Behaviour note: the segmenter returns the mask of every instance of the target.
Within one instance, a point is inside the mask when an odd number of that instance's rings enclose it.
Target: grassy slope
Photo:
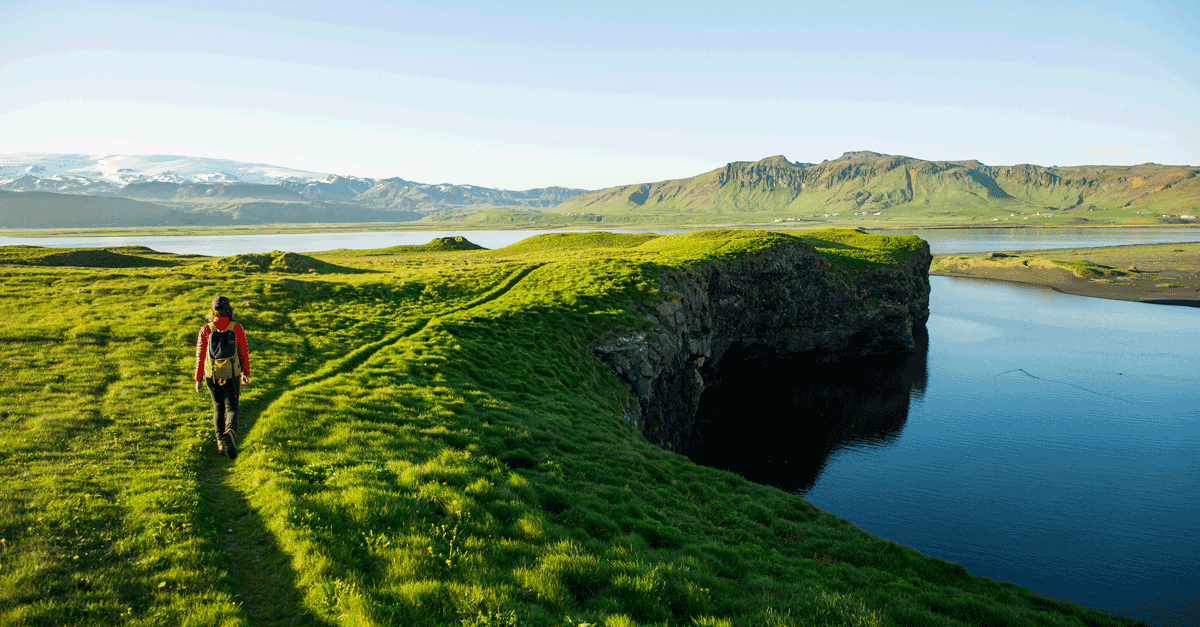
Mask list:
[[[1200,183],[1196,168],[1185,166],[1082,166],[1066,168],[1031,166],[988,167],[976,162],[932,162],[897,156],[879,156],[827,162],[801,169],[776,156],[756,162],[741,162],[689,178],[585,192],[552,209],[558,211],[588,211],[604,215],[605,223],[712,223],[736,219],[748,222],[792,217],[830,222],[829,213],[842,213],[831,221],[888,225],[991,225],[995,222],[1025,225],[1134,224],[1177,223],[1179,213],[1197,213]],[[722,184],[722,174],[732,170],[734,178]],[[855,213],[866,211],[872,215],[854,217]]]
[[[69,228],[81,225],[112,225],[132,227],[163,223],[177,223],[180,214],[168,207],[151,202],[121,198],[74,195],[45,192],[10,192],[0,190],[0,225],[10,229],[43,228]]]
[[[0,437],[4,491],[0,498],[0,622],[12,625],[78,624],[145,625],[635,625],[1129,624],[1121,619],[996,582],[865,533],[798,497],[705,467],[646,443],[624,417],[633,399],[585,345],[605,329],[645,325],[637,304],[659,300],[653,278],[674,268],[740,256],[791,236],[745,231],[670,236],[595,234],[541,236],[498,251],[461,251],[462,243],[236,261],[154,255],[126,249],[111,254],[168,261],[166,266],[86,268],[50,249],[9,250],[1,290],[23,313],[0,330],[0,351],[11,370],[0,386],[6,400]],[[204,305],[218,292],[230,296],[251,340],[254,380],[244,391],[237,463],[214,456],[206,399],[191,392],[192,346]],[[805,234],[841,267],[851,271],[904,256],[916,238],[886,238],[842,231]]]

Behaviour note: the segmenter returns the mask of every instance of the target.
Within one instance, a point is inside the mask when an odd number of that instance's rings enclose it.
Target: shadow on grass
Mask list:
[[[80,249],[66,249],[30,246],[0,246],[0,263],[21,265],[108,268],[173,267],[181,264],[164,255],[143,247],[88,248]],[[156,257],[142,256],[146,254],[157,255]]]
[[[330,623],[312,613],[305,605],[289,555],[281,547],[261,516],[252,506],[237,481],[231,461],[216,454],[215,440],[204,444],[206,458],[199,472],[200,497],[208,505],[209,525],[216,534],[216,544],[229,559],[224,583],[237,601],[240,612],[248,625],[261,626],[287,625],[292,626],[333,627]],[[261,409],[241,412],[239,428],[242,439],[252,431]],[[272,399],[278,398],[286,388],[278,387],[267,391],[266,396]],[[261,397],[255,400],[255,405],[264,409],[271,404]]]

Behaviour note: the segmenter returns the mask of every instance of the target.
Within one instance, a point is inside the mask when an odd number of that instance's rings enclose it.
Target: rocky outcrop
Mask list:
[[[811,353],[814,359],[834,359],[841,355],[909,352],[917,345],[913,333],[928,321],[930,255],[927,244],[905,263],[853,274],[834,268],[816,249],[799,242],[787,242],[736,261],[717,262],[664,276],[658,286],[668,297],[647,313],[650,328],[600,339],[591,348],[628,386],[637,399],[638,411],[628,414],[650,441],[679,451],[689,439],[706,378],[718,373],[723,355],[733,346],[764,353]]]

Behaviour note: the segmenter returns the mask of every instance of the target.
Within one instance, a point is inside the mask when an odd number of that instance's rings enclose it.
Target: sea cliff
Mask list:
[[[702,265],[665,274],[658,283],[666,298],[654,304],[646,315],[650,328],[622,334],[610,334],[592,345],[592,350],[623,380],[637,399],[637,411],[628,414],[648,439],[665,448],[680,450],[688,441],[706,379],[719,370],[724,354],[732,346],[777,354],[811,352],[816,359],[831,359],[840,355],[909,352],[915,347],[914,330],[924,325],[929,316],[929,247],[923,240],[904,261],[855,271],[836,267],[812,245],[798,240],[785,242],[743,258]]]

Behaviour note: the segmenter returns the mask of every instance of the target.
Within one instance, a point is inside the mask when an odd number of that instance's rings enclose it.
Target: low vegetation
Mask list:
[[[1003,253],[992,253],[985,255],[948,255],[937,258],[931,270],[935,272],[945,270],[965,270],[988,267],[1003,268],[1022,268],[1039,269],[1060,268],[1069,272],[1074,276],[1081,279],[1106,278],[1125,276],[1127,272],[1119,269],[1101,265],[1085,260],[1068,260],[1047,258],[1039,256],[1012,255]]]
[[[970,574],[962,567],[872,536],[799,497],[706,467],[647,443],[628,419],[633,398],[586,346],[605,330],[645,327],[644,307],[662,299],[654,279],[679,268],[747,255],[793,236],[759,231],[725,231],[672,236],[593,234],[540,236],[497,251],[475,250],[461,240],[369,251],[334,251],[303,256],[284,253],[218,259],[163,255],[140,249],[68,250],[0,248],[0,292],[12,306],[0,333],[3,362],[0,465],[0,623],[7,625],[773,625],[1127,625],[1130,621]],[[192,347],[207,304],[217,293],[229,296],[252,344],[252,383],[244,389],[237,462],[216,456],[206,399],[192,391]],[[918,240],[828,231],[804,234],[843,272],[902,259]]]
[[[1176,243],[1172,244],[1144,244],[1076,249],[994,252],[968,255],[954,254],[936,254],[930,270],[931,274],[999,279],[1049,286],[1064,292],[1081,295],[1126,300],[1165,302],[1191,305],[1200,304],[1200,243]]]

